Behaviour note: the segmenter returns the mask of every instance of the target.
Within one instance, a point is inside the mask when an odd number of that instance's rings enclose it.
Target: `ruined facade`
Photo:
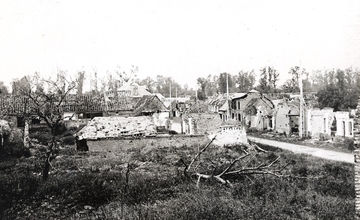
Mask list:
[[[334,122],[334,113],[332,108],[328,108],[326,109],[308,109],[306,114],[308,115],[308,119],[305,124],[306,124],[307,134],[313,138],[330,139],[330,138],[332,134],[332,129],[331,129]]]
[[[354,135],[354,119],[349,117],[349,112],[335,112],[336,126],[335,136],[349,137],[353,137]]]
[[[265,129],[272,130],[274,125],[274,120],[273,116],[274,112],[274,104],[268,99],[262,95],[259,96],[259,97],[251,99],[247,104],[244,111],[245,119],[245,124],[249,128],[251,128],[259,130],[263,130]]]
[[[306,129],[308,136],[313,138],[328,139],[335,137],[346,137],[351,138],[353,137],[354,123],[354,119],[350,117],[350,112],[345,111],[333,112],[333,108],[327,108],[323,109],[308,109],[306,112],[307,120],[305,120]]]
[[[285,99],[284,101],[278,104],[276,108],[275,125],[275,131],[279,133],[284,133],[288,135],[298,129],[299,115],[299,108],[295,103],[289,102]]]
[[[227,96],[224,94],[218,94],[210,99],[208,105],[208,111],[214,113],[219,113],[219,109],[223,106],[227,99]]]

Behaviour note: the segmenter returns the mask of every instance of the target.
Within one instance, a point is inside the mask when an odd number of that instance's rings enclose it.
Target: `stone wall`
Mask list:
[[[355,195],[356,193],[355,204],[356,214],[355,218],[360,220],[360,100],[359,98],[357,108],[354,121],[354,143],[356,148],[354,152],[355,167],[354,169],[355,173],[355,177],[354,181],[355,185]]]
[[[173,147],[175,148],[184,146],[182,145],[191,146],[198,146],[200,147],[205,145],[209,142],[209,138],[203,135],[163,135],[165,136],[145,137],[137,139],[128,139],[122,138],[112,139],[92,140],[88,140],[87,143],[90,152],[109,151],[114,152],[133,148],[150,146],[155,147]]]

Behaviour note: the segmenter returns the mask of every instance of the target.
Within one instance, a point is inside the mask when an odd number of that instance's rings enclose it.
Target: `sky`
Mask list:
[[[300,66],[310,71],[337,68],[360,68],[360,0],[326,1],[299,1],[283,0],[265,1],[248,0],[224,1],[202,0],[161,1],[153,0],[114,1],[46,0],[41,1],[25,0],[0,0],[0,80],[10,87],[10,83],[13,79],[37,72],[45,76],[56,75],[57,70],[65,70],[71,75],[83,70],[88,74],[93,73],[95,68],[100,78],[106,79],[107,71],[112,72],[119,66],[128,73],[132,65],[137,66],[139,70],[137,74],[139,78],[154,77],[158,75],[169,76],[181,84],[187,84],[196,89],[196,78],[226,72],[236,75],[240,70],[247,71],[254,69],[257,74],[262,66],[272,66],[280,72],[280,83],[291,77],[288,72],[292,66]]]

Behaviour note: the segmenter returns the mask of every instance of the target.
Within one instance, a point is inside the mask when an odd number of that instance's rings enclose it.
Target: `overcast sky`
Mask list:
[[[291,66],[300,65],[308,70],[336,68],[360,67],[360,0],[318,1],[208,1],[185,0],[177,1],[164,0],[160,1],[147,0],[143,1],[62,1],[0,0],[0,80],[10,85],[11,80],[37,71],[44,75],[55,74],[58,69],[67,70],[71,75],[82,69],[89,73],[96,67],[100,76],[105,76],[107,70],[112,71],[118,66],[128,71],[132,64],[139,67],[138,77],[143,78],[150,76],[154,78],[158,75],[171,76],[182,84],[186,83],[192,87],[196,85],[196,78],[227,72],[235,74],[242,70],[254,70],[258,73],[260,68],[267,65],[273,66],[280,71],[282,81],[290,76],[288,72]]]

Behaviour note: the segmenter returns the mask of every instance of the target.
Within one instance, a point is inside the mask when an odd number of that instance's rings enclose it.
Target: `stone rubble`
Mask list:
[[[228,128],[219,130],[221,131],[214,132],[207,136],[211,139],[216,135],[216,139],[213,142],[213,144],[220,146],[235,145],[247,144],[248,142],[245,129],[241,129],[236,127],[230,127]]]
[[[77,133],[78,139],[80,140],[84,139],[88,140],[92,140],[108,138],[126,137],[133,136],[147,136],[156,134],[156,126],[153,117],[147,116],[141,116],[137,117],[96,117],[89,121],[87,125]]]

